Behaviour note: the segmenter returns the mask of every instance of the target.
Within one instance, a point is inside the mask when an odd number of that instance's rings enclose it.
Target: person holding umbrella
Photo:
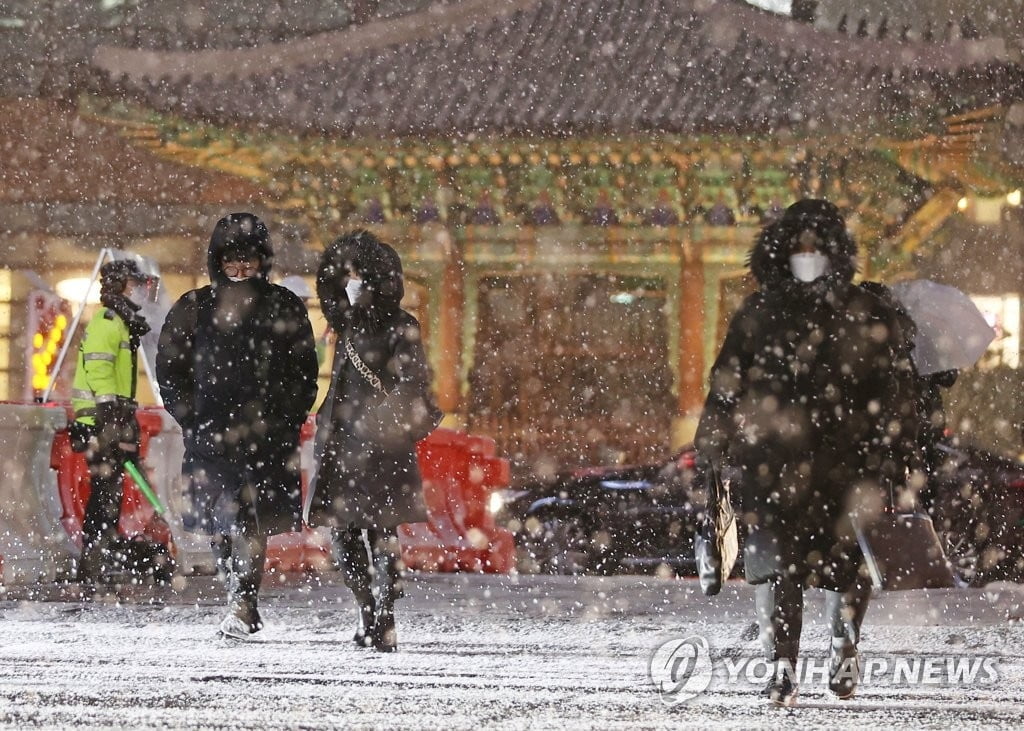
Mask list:
[[[798,687],[794,676],[800,645],[805,587],[826,590],[826,616],[831,632],[829,689],[842,699],[853,695],[859,678],[857,647],[871,589],[855,534],[854,520],[869,522],[882,511],[890,485],[903,485],[917,435],[912,367],[897,312],[884,301],[852,283],[857,249],[837,208],[827,201],[808,199],[792,204],[778,221],[764,227],[749,255],[749,266],[759,286],[734,315],[711,373],[709,392],[695,439],[701,464],[720,469],[725,460],[741,469],[742,515],[748,529],[744,553],[745,579],[756,587],[755,602],[762,645],[775,670],[765,690],[771,703],[786,706],[794,704]]]
[[[252,213],[233,213],[219,220],[214,229],[208,251],[209,285],[184,294],[168,313],[159,341],[156,371],[166,409],[182,427],[185,445],[183,469],[192,509],[183,517],[186,529],[209,534],[228,584],[228,612],[218,628],[223,637],[244,640],[263,626],[257,606],[268,536],[300,529],[300,494],[299,433],[317,394],[317,361],[312,330],[304,304],[291,291],[268,281],[273,257],[267,226]]]
[[[979,360],[997,335],[969,296],[957,288],[925,279],[896,282],[889,290],[914,324],[912,359],[918,376],[918,408],[922,422],[921,437],[922,456],[928,472],[933,475],[938,469],[944,456],[938,446],[945,434],[946,418],[942,392],[951,388],[956,382],[961,371],[971,367]]]

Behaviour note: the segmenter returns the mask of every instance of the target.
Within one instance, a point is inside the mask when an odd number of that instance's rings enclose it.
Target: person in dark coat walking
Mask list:
[[[401,567],[396,529],[400,524],[427,520],[415,444],[435,426],[440,416],[430,394],[431,375],[420,338],[418,321],[399,306],[404,293],[402,266],[397,252],[366,231],[358,231],[338,238],[323,254],[318,271],[317,288],[326,319],[337,335],[330,391],[318,414],[317,472],[307,496],[306,515],[310,525],[331,525],[337,561],[360,609],[355,643],[389,653],[397,648],[394,613]]]
[[[748,260],[760,288],[746,299],[732,319],[720,353],[712,368],[710,390],[695,438],[701,460],[718,466],[726,460],[740,469],[743,518],[748,528],[744,557],[746,580],[756,586],[756,605],[762,645],[777,669],[765,692],[775,704],[791,705],[796,695],[795,669],[802,625],[803,589],[808,586],[826,589],[826,609],[832,633],[830,688],[838,697],[851,697],[857,684],[857,643],[871,590],[853,528],[853,520],[868,521],[887,505],[890,488],[904,484],[917,433],[912,365],[899,314],[882,299],[854,283],[856,247],[836,206],[824,200],[802,200],[788,208],[780,221],[764,227]]]
[[[192,510],[184,516],[185,529],[210,534],[228,586],[229,611],[219,627],[222,636],[243,639],[263,627],[257,605],[268,535],[300,529],[300,489],[299,432],[316,397],[318,366],[313,334],[305,306],[293,292],[269,282],[273,254],[266,225],[251,213],[234,213],[219,220],[212,234],[207,261],[211,284],[185,294],[171,308],[159,338],[156,374],[166,408],[183,429],[185,448],[183,469]]]

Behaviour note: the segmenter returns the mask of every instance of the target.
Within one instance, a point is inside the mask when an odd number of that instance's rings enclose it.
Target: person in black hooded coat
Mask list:
[[[208,267],[211,284],[183,295],[169,311],[159,339],[156,373],[165,407],[183,429],[185,448],[183,470],[192,511],[183,516],[186,529],[210,534],[229,587],[229,611],[220,628],[222,635],[242,639],[262,627],[257,604],[268,536],[301,528],[299,432],[316,397],[318,365],[313,334],[305,306],[293,292],[268,281],[273,255],[265,223],[251,213],[235,213],[222,218],[214,228],[208,252]]]
[[[760,288],[746,299],[731,320],[720,354],[712,367],[709,392],[695,439],[702,462],[720,465],[726,461],[740,468],[743,517],[749,529],[743,557],[747,581],[757,586],[756,601],[762,641],[768,657],[782,670],[770,681],[767,693],[775,703],[790,704],[797,688],[785,664],[795,668],[802,624],[803,587],[823,587],[833,636],[831,690],[843,698],[852,695],[856,682],[847,669],[857,661],[856,646],[870,593],[852,520],[870,521],[888,502],[891,488],[904,484],[917,433],[913,371],[899,313],[882,299],[854,283],[856,247],[837,208],[825,200],[803,200],[788,208],[780,221],[764,227],[748,260]]]
[[[415,445],[441,418],[431,396],[431,372],[423,351],[418,320],[399,306],[404,293],[401,259],[395,250],[364,230],[339,237],[323,254],[318,271],[317,288],[326,320],[337,333],[331,388],[318,414],[317,471],[307,496],[306,516],[310,524],[332,526],[335,550],[346,584],[351,588],[360,610],[360,623],[354,640],[385,652],[397,649],[393,609],[400,572],[397,525],[427,520]]]

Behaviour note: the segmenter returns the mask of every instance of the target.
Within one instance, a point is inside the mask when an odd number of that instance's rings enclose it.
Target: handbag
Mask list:
[[[879,516],[868,521],[859,520],[856,516],[851,516],[858,543],[864,555],[865,563],[875,588],[886,590],[906,590],[928,588],[949,588],[957,585],[953,569],[945,554],[930,517],[920,511],[902,512],[896,510],[890,485],[890,505]]]
[[[704,471],[707,488],[707,502],[703,518],[698,526],[694,540],[695,560],[701,589],[706,596],[717,595],[734,568],[739,553],[736,515],[731,505],[729,483],[722,480],[714,467],[709,463]]]
[[[396,388],[388,392],[378,375],[371,370],[359,356],[350,339],[346,338],[344,344],[346,356],[360,374],[382,398],[371,407],[372,411],[363,418],[363,427],[375,437],[387,442],[402,441],[417,442],[427,437],[440,423],[444,414],[436,405],[428,391],[411,397]]]

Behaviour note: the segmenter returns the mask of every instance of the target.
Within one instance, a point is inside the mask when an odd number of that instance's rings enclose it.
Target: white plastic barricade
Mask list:
[[[65,579],[71,575],[78,551],[60,522],[62,513],[56,475],[50,464],[54,433],[67,425],[65,408],[32,404],[0,404],[0,532],[1,580],[6,584],[27,584]]]
[[[184,574],[215,574],[216,567],[209,536],[186,531],[182,521],[182,514],[188,506],[184,482],[181,471],[184,449],[181,429],[165,410],[159,409],[163,424],[161,432],[151,438],[145,462],[150,472],[152,486],[168,510],[163,516],[170,529],[175,548],[175,558],[178,572]]]

